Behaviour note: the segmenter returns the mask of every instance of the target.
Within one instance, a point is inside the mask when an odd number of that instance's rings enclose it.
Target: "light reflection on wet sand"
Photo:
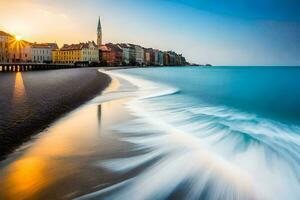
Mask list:
[[[55,123],[47,130],[40,134],[29,147],[18,154],[12,155],[10,159],[16,159],[8,164],[1,164],[0,175],[0,199],[39,199],[47,197],[53,199],[62,198],[70,198],[87,192],[85,191],[94,187],[102,181],[108,178],[98,170],[93,170],[90,164],[107,154],[106,149],[119,148],[124,148],[114,138],[110,136],[108,127],[116,123],[120,123],[129,117],[126,113],[123,106],[129,99],[123,97],[122,99],[114,100],[99,104],[94,102],[85,105],[69,114]],[[105,93],[108,93],[118,88],[118,83],[115,79]],[[20,76],[17,76],[16,83],[21,80]],[[17,91],[21,88],[19,85]],[[83,180],[87,182],[80,182]]]
[[[23,80],[22,74],[21,72],[17,72],[16,74],[15,81],[13,97],[13,105],[19,104],[23,102],[24,102],[24,101],[26,97],[26,93]]]

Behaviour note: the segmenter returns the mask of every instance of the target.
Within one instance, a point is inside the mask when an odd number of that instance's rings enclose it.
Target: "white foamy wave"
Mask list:
[[[238,200],[251,199],[300,199],[300,128],[267,119],[263,119],[253,114],[245,113],[228,107],[194,103],[179,95],[174,95],[178,90],[167,86],[142,80],[131,76],[117,74],[123,78],[133,83],[139,87],[138,97],[128,103],[127,108],[135,115],[136,119],[114,127],[119,133],[120,140],[131,143],[134,147],[127,152],[139,154],[138,155],[126,158],[116,158],[95,164],[116,173],[125,174],[143,166],[143,170],[128,179],[99,191],[80,197],[79,199],[204,199],[212,200],[221,199],[234,199]]]

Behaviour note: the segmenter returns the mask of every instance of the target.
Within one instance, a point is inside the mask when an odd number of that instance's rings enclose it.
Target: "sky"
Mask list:
[[[215,65],[300,65],[300,0],[0,0],[0,29],[18,35],[31,42],[57,42],[59,45],[96,40],[96,32],[98,16],[100,16],[102,25],[104,42],[125,42],[137,44],[147,47],[157,48],[163,50],[173,50],[184,55],[190,62],[203,64],[208,63]]]

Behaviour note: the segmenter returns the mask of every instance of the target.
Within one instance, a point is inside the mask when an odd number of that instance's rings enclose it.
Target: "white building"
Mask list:
[[[125,44],[119,44],[118,47],[122,49],[122,62],[125,64],[129,64],[130,62],[130,49],[129,45]]]
[[[99,50],[97,46],[94,41],[90,42],[90,41],[86,43],[83,43],[82,46],[82,61],[85,62],[93,63],[97,62],[98,64],[99,60]]]
[[[126,44],[122,43],[123,44],[118,44],[118,47],[122,49],[123,52],[122,57],[122,61],[124,64],[128,65],[131,64],[129,65],[135,64],[136,60],[135,50],[134,45],[130,44]]]
[[[47,43],[39,44],[35,43],[31,45],[31,58],[32,62],[39,63],[52,62],[52,50],[57,49],[59,49],[58,48],[57,44],[53,43]]]
[[[136,64],[140,65],[144,65],[145,61],[144,60],[145,55],[144,57],[144,48],[140,46],[136,45],[134,45],[135,51],[135,60]]]

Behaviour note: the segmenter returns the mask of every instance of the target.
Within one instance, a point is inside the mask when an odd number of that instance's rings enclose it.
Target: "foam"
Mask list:
[[[196,104],[189,100],[183,101],[178,89],[166,85],[144,80],[118,72],[113,72],[113,75],[127,80],[139,88],[135,98],[126,105],[130,111],[137,119],[114,127],[120,134],[120,140],[134,144],[135,148],[128,151],[134,151],[138,149],[147,149],[148,153],[129,158],[120,158],[97,163],[97,165],[117,173],[126,173],[156,158],[159,159],[136,176],[126,181],[80,198],[85,199],[91,195],[96,198],[119,199],[165,199],[180,187],[184,187],[184,198],[189,199],[256,199],[300,199],[300,175],[298,171],[300,163],[300,127],[280,123],[272,120],[260,118],[254,114],[242,112],[225,106],[216,106],[205,104]]]

